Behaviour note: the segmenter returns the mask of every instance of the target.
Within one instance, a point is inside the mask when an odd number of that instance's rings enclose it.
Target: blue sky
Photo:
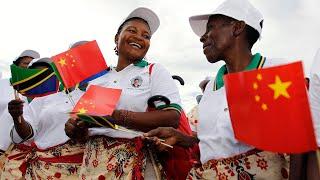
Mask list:
[[[0,42],[0,70],[5,78],[9,77],[9,65],[19,53],[25,49],[33,49],[39,51],[42,57],[49,57],[67,49],[72,42],[83,40],[97,40],[108,64],[116,65],[116,57],[113,50],[114,46],[114,35],[119,24],[134,8],[141,6],[151,8],[159,15],[161,22],[160,29],[152,36],[151,46],[147,56],[150,61],[163,64],[173,74],[181,75],[185,80],[186,86],[180,86],[181,96],[185,107],[188,111],[196,103],[195,96],[201,92],[198,86],[199,82],[207,76],[214,76],[221,63],[209,64],[202,52],[202,45],[189,26],[188,17],[196,14],[211,13],[223,0],[139,0],[33,0],[0,0],[0,19],[1,25]],[[308,75],[314,55],[319,47],[320,13],[316,12],[320,6],[320,0],[250,0],[261,11],[265,19],[262,39],[253,47],[253,52],[259,52],[264,56],[276,58],[286,58],[292,60],[301,59],[304,63],[306,76]]]

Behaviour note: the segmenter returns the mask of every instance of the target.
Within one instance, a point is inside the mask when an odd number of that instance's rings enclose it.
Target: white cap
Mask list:
[[[33,59],[29,64],[28,67],[29,68],[38,63],[45,63],[50,64],[52,61],[50,58],[46,57],[42,58]]]
[[[151,10],[147,8],[143,7],[140,7],[134,10],[122,21],[120,25],[121,25],[127,20],[131,18],[137,17],[140,18],[144,20],[148,23],[151,33],[151,35],[155,33],[158,28],[160,24],[160,21],[157,15]]]
[[[258,31],[261,37],[262,27],[263,15],[247,0],[226,0],[215,10],[211,13],[210,14],[198,15],[190,17],[189,20],[191,27],[194,32],[194,33],[200,37],[206,32],[206,28],[208,20],[211,15],[221,14],[235,19],[240,21],[244,21],[245,23],[253,28]]]
[[[16,60],[21,57],[31,57],[35,59],[38,58],[40,58],[40,54],[36,51],[32,50],[26,50],[22,52],[16,59]]]
[[[74,43],[70,44],[69,49],[82,45],[87,43],[90,41],[83,40],[82,41],[78,41]]]

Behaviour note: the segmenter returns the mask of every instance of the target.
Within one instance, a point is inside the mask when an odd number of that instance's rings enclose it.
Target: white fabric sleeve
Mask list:
[[[161,95],[167,97],[170,101],[171,104],[176,104],[180,106],[181,108],[181,101],[178,88],[171,75],[168,70],[164,68],[161,64],[154,64],[153,69],[151,73],[151,96],[157,95]],[[157,104],[156,102],[156,107],[163,104]]]
[[[9,147],[11,143],[10,132],[11,126],[12,128],[13,122],[11,116],[6,107],[6,109],[2,114],[0,117],[1,126],[0,127],[0,149],[4,151],[6,151]]]
[[[315,133],[316,138],[318,147],[320,147],[320,49],[319,49],[316,54],[311,70],[309,88],[309,95],[310,105]]]
[[[309,95],[311,111],[313,120],[313,124],[317,141],[317,144],[319,148],[320,146],[320,80],[319,75],[315,74],[314,73],[310,79]]]

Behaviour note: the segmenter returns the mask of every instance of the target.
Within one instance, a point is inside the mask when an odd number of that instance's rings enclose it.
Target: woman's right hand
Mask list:
[[[19,99],[15,99],[17,100],[13,100],[8,103],[8,110],[14,121],[16,121],[20,118],[19,117],[23,115],[23,103],[25,102]]]
[[[89,127],[86,122],[79,120],[81,119],[75,118],[71,118],[66,122],[65,127],[65,131],[66,135],[70,138],[78,141],[83,143],[87,141],[89,137],[88,133],[88,129]]]

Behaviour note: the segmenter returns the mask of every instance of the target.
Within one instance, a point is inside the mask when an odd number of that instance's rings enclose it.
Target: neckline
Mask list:
[[[251,61],[247,67],[246,67],[244,71],[252,70],[254,69],[258,69],[262,68],[263,65],[265,61],[265,58],[262,57],[260,53],[256,53],[251,59]],[[214,84],[213,90],[215,91],[219,89],[224,86],[223,76],[226,74],[228,74],[227,70],[226,65],[223,65],[218,71],[215,79]]]

